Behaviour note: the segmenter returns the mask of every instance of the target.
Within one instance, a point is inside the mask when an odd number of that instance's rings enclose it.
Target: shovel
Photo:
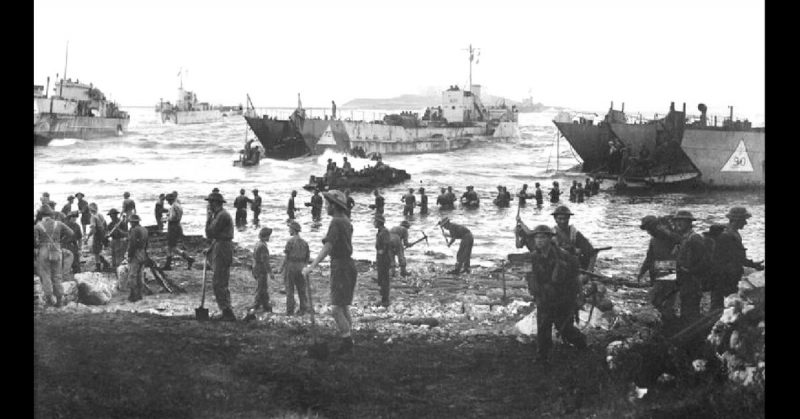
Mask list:
[[[311,320],[311,331],[313,343],[308,349],[308,355],[312,358],[319,360],[326,360],[329,354],[329,348],[325,342],[318,342],[318,334],[315,321],[315,312],[312,297],[312,292],[310,282],[310,275],[306,274],[304,277],[306,284],[306,289]]]
[[[201,321],[209,321],[209,312],[207,308],[204,308],[204,303],[206,284],[207,261],[204,259],[203,267],[202,294],[201,303],[200,307],[195,309],[196,320]],[[206,260],[207,258],[207,251],[206,253]]]

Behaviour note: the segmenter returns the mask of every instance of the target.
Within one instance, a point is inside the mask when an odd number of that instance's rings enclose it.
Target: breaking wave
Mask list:
[[[85,141],[80,139],[70,138],[65,138],[63,139],[57,139],[51,140],[48,144],[49,147],[61,147],[73,145],[77,143],[81,143]]]
[[[132,164],[134,160],[124,157],[119,157],[115,158],[71,158],[65,159],[61,161],[62,164],[66,164],[88,166],[94,165],[109,164]]]

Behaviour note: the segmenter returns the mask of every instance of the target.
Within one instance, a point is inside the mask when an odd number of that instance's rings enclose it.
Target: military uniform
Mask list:
[[[352,252],[352,241],[353,227],[349,220],[345,217],[338,217],[334,216],[331,220],[327,234],[322,240],[323,244],[331,243],[333,247],[330,252],[330,258],[331,282],[330,286],[331,304],[338,306],[348,306],[352,304],[353,296],[357,278],[357,273],[353,259],[351,258]]]
[[[677,263],[677,279],[679,290],[681,319],[688,322],[700,316],[700,303],[702,296],[702,287],[703,277],[706,273],[704,263],[706,249],[704,241],[701,235],[690,229],[682,235],[680,244],[677,250],[676,265]]]
[[[49,304],[54,294],[56,298],[56,305],[60,305],[63,293],[62,284],[62,257],[61,243],[73,239],[73,232],[67,225],[51,218],[46,217],[34,226],[34,247],[36,255],[37,271],[40,277],[46,300]]]
[[[284,282],[286,290],[286,300],[287,314],[294,314],[295,305],[294,294],[296,290],[298,296],[301,314],[309,312],[307,290],[305,280],[301,270],[309,263],[310,253],[307,242],[295,234],[287,242],[284,251],[286,259],[284,270]]]
[[[262,201],[262,197],[259,195],[255,195],[251,202],[251,209],[253,212],[253,222],[256,224],[260,223],[259,222],[259,218],[261,210]]]
[[[380,226],[376,235],[376,246],[377,281],[380,288],[381,302],[384,306],[389,304],[390,282],[390,269],[393,262],[392,235],[384,226]]]
[[[424,215],[428,214],[428,199],[427,195],[423,192],[420,192],[420,204],[419,202],[420,210],[420,215]]]
[[[83,200],[83,197],[80,197],[77,204],[78,210],[80,213],[80,222],[85,232],[85,226],[89,225],[91,221],[91,213],[89,207],[88,201]]]
[[[534,296],[537,313],[537,342],[539,359],[547,359],[552,345],[552,327],[554,326],[564,340],[582,349],[587,346],[585,337],[574,325],[574,317],[575,311],[578,307],[577,300],[581,286],[578,277],[578,263],[576,258],[567,252],[555,246],[550,245],[543,251],[536,250],[531,253],[532,269],[528,285],[530,293]]]
[[[384,209],[385,201],[384,197],[380,195],[379,195],[375,197],[375,203],[369,207],[375,209],[375,215],[381,215],[384,213]]]
[[[257,288],[255,294],[253,309],[257,309],[261,307],[268,312],[272,310],[268,288],[268,280],[269,276],[272,272],[269,259],[269,250],[266,242],[260,239],[254,249],[253,254],[254,262],[252,272],[253,276],[256,280],[257,284]]]
[[[409,215],[413,215],[414,207],[416,202],[416,198],[412,191],[403,196],[404,207],[403,212],[403,216]]]
[[[211,214],[206,224],[206,238],[213,240],[210,250],[209,255],[213,272],[213,287],[216,300],[219,307],[222,311],[230,310],[231,306],[229,287],[230,267],[232,263],[233,249],[232,241],[234,234],[234,227],[232,218],[225,209],[220,209],[215,213]]]
[[[726,228],[716,239],[716,245],[714,254],[715,280],[712,286],[711,295],[711,309],[722,308],[725,296],[738,291],[738,283],[742,278],[744,272],[743,267],[748,267],[760,269],[761,265],[754,262],[746,257],[746,250],[743,245],[741,236],[739,232],[727,225]]]
[[[535,199],[537,203],[537,206],[542,206],[543,204],[543,195],[541,190],[538,186],[535,191]]]
[[[164,209],[164,205],[162,200],[156,201],[154,213],[157,227],[158,231],[163,231],[163,219],[162,217],[164,213],[168,213],[169,211]]]
[[[572,253],[578,257],[580,268],[586,270],[592,270],[596,252],[590,242],[571,224],[567,230],[560,229],[558,225],[553,226],[554,240],[559,247]]]
[[[247,204],[252,201],[244,195],[238,195],[234,201],[233,205],[236,209],[235,218],[236,223],[236,227],[242,227],[246,225],[247,211]]]
[[[125,250],[127,246],[128,230],[127,223],[123,222],[123,220],[118,218],[116,221],[112,218],[111,223],[109,226],[109,231],[114,231],[111,234],[111,245],[112,261],[111,263],[114,268],[118,267],[124,257]]]
[[[462,268],[466,272],[470,272],[470,263],[471,255],[474,239],[470,230],[463,226],[450,222],[443,227],[449,231],[451,237],[455,239],[460,239],[460,243],[457,255],[456,266],[454,270],[457,274]]]
[[[560,196],[561,192],[558,187],[553,187],[549,192],[550,202],[553,203],[558,203],[560,199]]]
[[[528,193],[527,192],[527,188],[524,188],[519,191],[517,195],[518,197],[518,204],[521,208],[522,207],[526,206],[526,202],[529,197],[530,197]]]
[[[288,219],[290,220],[294,220],[295,218],[295,210],[296,210],[294,201],[294,197],[290,197],[287,203],[287,211]]]
[[[406,261],[404,253],[404,246],[408,246],[408,229],[402,226],[397,226],[389,229],[390,237],[391,265],[394,266],[396,257],[398,266],[400,266],[402,275],[406,276]]]
[[[142,297],[142,289],[143,285],[142,276],[142,270],[149,259],[147,254],[148,240],[148,234],[147,229],[140,225],[136,225],[129,230],[128,235],[128,249],[129,271],[128,278],[130,290],[129,301],[139,301]]]
[[[73,256],[71,268],[73,273],[80,273],[80,254],[82,234],[80,225],[72,218],[68,218],[65,223],[73,232],[72,238],[68,241],[66,243],[62,242],[62,248],[66,248],[72,252]]]
[[[321,219],[321,213],[323,205],[323,200],[321,195],[317,194],[317,195],[312,196],[311,200],[312,214],[312,219],[317,220]]]
[[[107,229],[107,224],[103,216],[99,212],[95,214],[92,214],[90,222],[90,234],[92,238],[91,247],[91,252],[94,256],[97,271],[101,271],[101,266],[106,269],[110,267],[110,265],[103,257],[101,253],[105,245],[106,238],[105,237]]]
[[[675,317],[674,309],[678,288],[675,280],[658,280],[662,276],[675,267],[676,256],[673,252],[676,245],[680,243],[681,237],[663,226],[654,226],[648,230],[651,236],[645,259],[639,273],[640,278],[645,272],[649,271],[650,279],[652,286],[649,293],[649,300],[662,315],[665,320],[671,319]],[[652,221],[655,222],[655,216]]]

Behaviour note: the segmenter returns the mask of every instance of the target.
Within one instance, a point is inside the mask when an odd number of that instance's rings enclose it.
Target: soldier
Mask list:
[[[657,216],[649,215],[642,218],[640,228],[647,231],[651,237],[646,255],[638,274],[639,280],[649,271],[651,284],[650,301],[661,314],[666,323],[675,318],[674,308],[677,295],[677,285],[675,280],[658,280],[676,268],[675,256],[672,251],[680,242],[681,237],[670,229],[667,225],[659,224]]]
[[[449,217],[445,217],[437,224],[450,232],[450,238],[448,244],[447,242],[448,248],[456,239],[460,239],[460,245],[457,254],[457,259],[456,264],[453,270],[446,272],[450,274],[459,274],[463,267],[463,272],[470,273],[470,260],[474,239],[470,230],[463,226],[450,222]]]
[[[569,190],[569,201],[572,202],[576,202],[577,194],[577,181],[573,179],[573,182]]]
[[[351,175],[353,171],[351,163],[349,162],[347,156],[343,157],[344,163],[343,161],[342,171],[343,169],[345,175]]]
[[[291,193],[291,197],[289,199],[287,203],[287,210],[288,220],[292,221],[293,220],[295,219],[295,211],[297,210],[295,206],[294,199],[297,195],[297,191],[293,190]]]
[[[135,203],[134,200],[130,199],[130,192],[124,192],[123,197],[122,212],[125,216],[124,218],[128,219],[131,215],[136,213]]]
[[[352,209],[355,205],[355,200],[351,197],[350,193],[351,193],[350,189],[346,189],[345,191],[345,195],[347,200],[347,205],[346,216],[351,219],[351,213]]]
[[[241,228],[246,227],[247,209],[247,204],[253,201],[244,195],[246,193],[245,189],[240,189],[240,195],[235,199],[233,204],[236,209],[235,218],[235,223],[237,228]]]
[[[599,192],[600,182],[596,177],[592,182],[592,195],[597,195]]]
[[[251,202],[251,209],[253,212],[253,221],[254,225],[259,225],[259,216],[261,211],[262,199],[259,195],[258,189],[253,189],[252,192],[255,195]]]
[[[585,183],[583,187],[585,195],[587,198],[593,195],[592,184],[590,178],[586,178]]]
[[[79,192],[74,195],[78,200],[77,204],[78,210],[81,214],[80,220],[82,229],[82,234],[88,242],[88,236],[86,233],[86,226],[90,224],[91,218],[91,214],[88,202],[84,200],[84,194]]]
[[[391,233],[384,227],[385,219],[382,215],[376,215],[374,221],[374,225],[378,230],[376,237],[376,251],[377,281],[380,288],[381,302],[376,304],[384,307],[388,307],[390,303],[389,297],[390,281],[390,270],[393,260],[392,242]]]
[[[267,243],[272,233],[272,229],[264,226],[259,233],[259,240],[254,249],[253,254],[253,263],[252,274],[257,283],[257,288],[255,294],[254,303],[249,312],[245,320],[250,320],[254,318],[255,311],[260,307],[266,312],[272,312],[268,287],[268,279],[273,275],[269,259],[270,255]]]
[[[158,231],[163,231],[163,214],[170,212],[164,208],[164,203],[166,196],[165,194],[161,193],[155,206],[155,215],[157,226]]]
[[[404,195],[401,199],[404,203],[403,216],[413,216],[413,212],[416,202],[416,198],[414,194],[414,189],[409,187],[408,193]]]
[[[63,223],[53,219],[54,212],[48,205],[44,205],[41,210],[43,219],[34,226],[34,246],[37,265],[37,272],[40,277],[45,297],[45,304],[61,308],[63,292],[61,284],[62,280],[62,258],[61,243],[73,239],[73,231]],[[52,300],[55,294],[55,302]]]
[[[428,213],[428,198],[426,194],[425,193],[425,188],[421,187],[420,187],[418,191],[420,194],[420,199],[418,205],[420,208],[420,214],[423,215],[427,215]]]
[[[477,194],[474,190],[473,186],[467,186],[467,190],[460,199],[460,202],[464,205],[470,208],[477,208],[479,205],[479,198]]]
[[[394,227],[389,230],[392,254],[392,268],[394,268],[395,261],[395,257],[397,258],[397,262],[401,269],[401,276],[408,276],[409,274],[406,270],[406,260],[404,254],[404,249],[409,245],[408,238],[408,228],[410,228],[410,224],[407,220],[403,220],[399,226]]]
[[[375,203],[368,206],[371,209],[375,209],[375,215],[382,215],[384,211],[385,200],[378,189],[375,189],[374,192],[375,199]]]
[[[206,237],[213,241],[208,253],[213,273],[213,288],[217,304],[223,314],[217,320],[226,321],[237,321],[231,308],[230,293],[228,288],[233,252],[232,242],[234,225],[229,213],[223,207],[225,201],[220,193],[212,193],[206,198],[208,202],[209,216],[206,222]]]
[[[452,208],[448,208],[448,200],[447,196],[446,189],[445,187],[441,187],[440,190],[440,194],[437,198],[436,202],[439,207],[440,210],[450,209]]]
[[[574,256],[554,245],[553,236],[553,231],[545,225],[538,225],[532,232],[534,249],[531,253],[532,271],[528,285],[529,291],[534,298],[537,312],[537,342],[538,356],[535,362],[547,364],[552,343],[552,327],[554,326],[564,340],[580,349],[587,348],[586,338],[574,325],[574,314],[577,307],[577,299],[581,289],[581,283],[578,277],[578,262]]]
[[[584,190],[582,184],[578,183],[576,183],[576,202],[579,203],[583,203],[584,201]]]
[[[567,206],[559,206],[552,214],[557,224],[553,227],[554,239],[555,243],[561,248],[569,252],[578,258],[580,268],[589,271],[593,271],[596,260],[597,253],[589,241],[579,232],[575,226],[569,224],[570,218],[573,215]]]
[[[111,250],[112,266],[116,269],[120,264],[124,258],[125,251],[127,247],[127,243],[126,242],[128,235],[127,217],[123,214],[123,218],[118,218],[119,211],[113,208],[107,213],[110,218],[109,227],[109,233],[107,234],[111,239]]]
[[[676,252],[677,278],[677,285],[679,289],[681,320],[687,324],[700,316],[700,303],[702,296],[702,287],[703,277],[706,273],[707,266],[705,262],[707,257],[705,243],[701,235],[693,231],[692,223],[695,219],[689,211],[679,209],[673,218],[677,233],[681,235],[681,242]]]
[[[177,199],[176,193],[172,192],[165,197],[170,206],[168,214],[167,235],[168,254],[164,266],[160,269],[165,270],[171,270],[171,263],[173,258],[176,253],[187,261],[187,270],[190,270],[196,260],[190,256],[184,251],[178,248],[178,242],[183,238],[183,232],[181,222],[183,213],[181,204]]]
[[[447,189],[446,199],[448,203],[448,209],[454,209],[455,207],[454,203],[457,201],[456,197],[453,191],[452,186],[448,186]]]
[[[128,247],[127,251],[129,264],[129,271],[128,278],[130,290],[128,301],[135,302],[142,299],[142,289],[143,285],[142,276],[142,269],[149,259],[147,252],[148,242],[148,233],[146,229],[140,225],[141,217],[136,214],[132,214],[129,219],[131,227],[128,233]]]
[[[518,195],[518,204],[521,208],[526,206],[526,200],[534,197],[533,195],[528,193],[527,191],[528,185],[524,183],[522,189],[518,192],[517,197]]]
[[[278,269],[278,272],[284,271],[284,282],[286,294],[286,310],[287,315],[293,315],[295,308],[294,294],[296,289],[300,307],[297,315],[304,315],[313,309],[308,306],[307,288],[302,271],[310,260],[310,252],[307,242],[300,237],[301,226],[297,222],[291,221],[289,227],[291,237],[287,242],[284,251],[285,257],[281,265]]]
[[[69,214],[72,210],[72,205],[75,198],[74,196],[70,195],[67,197],[68,203],[63,206],[61,210],[61,212],[65,215],[69,215]]]
[[[72,211],[67,217],[65,224],[72,230],[73,235],[69,241],[65,244],[62,241],[62,248],[65,248],[71,251],[73,255],[71,270],[73,274],[80,272],[80,254],[82,234],[80,225],[76,221],[80,214],[78,211]]]
[[[510,200],[508,196],[504,186],[497,186],[498,194],[494,201],[495,205],[501,208],[507,208],[510,204]]]
[[[322,198],[319,194],[320,191],[316,188],[310,202],[304,205],[311,207],[312,219],[314,221],[319,221],[321,218],[321,211],[323,203]]]
[[[110,265],[104,258],[101,253],[104,247],[107,243],[106,233],[107,229],[107,224],[104,218],[98,211],[96,203],[89,204],[89,209],[91,214],[89,238],[92,238],[91,252],[94,256],[96,269],[96,272],[101,272],[110,269]]]
[[[557,181],[553,181],[553,186],[549,192],[550,202],[553,203],[558,203],[560,199],[561,192],[559,188],[559,185]]]
[[[746,257],[746,250],[743,245],[739,231],[747,225],[747,219],[753,216],[743,207],[732,207],[726,216],[729,220],[724,232],[722,232],[716,240],[715,263],[718,274],[711,293],[711,309],[721,308],[725,296],[737,291],[737,286],[743,275],[743,267],[749,267],[760,271],[764,269],[763,261],[754,262]]]
[[[345,215],[346,201],[343,193],[337,190],[333,190],[325,193],[327,212],[332,217],[328,231],[323,241],[324,246],[314,261],[302,271],[305,277],[326,257],[331,255],[330,270],[332,314],[337,325],[342,343],[336,352],[339,354],[350,353],[354,345],[352,338],[352,319],[348,308],[352,303],[357,277],[357,271],[352,256],[352,240],[353,226]]]
[[[543,205],[543,194],[540,188],[540,185],[537,181],[535,184],[535,190],[534,194],[537,205],[540,209]]]

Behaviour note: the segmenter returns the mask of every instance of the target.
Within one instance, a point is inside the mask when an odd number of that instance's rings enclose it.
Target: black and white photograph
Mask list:
[[[306,0],[301,2],[182,0],[167,1],[33,0],[34,418],[759,418],[765,416],[765,2],[756,0],[595,1],[587,0],[424,1]]]

